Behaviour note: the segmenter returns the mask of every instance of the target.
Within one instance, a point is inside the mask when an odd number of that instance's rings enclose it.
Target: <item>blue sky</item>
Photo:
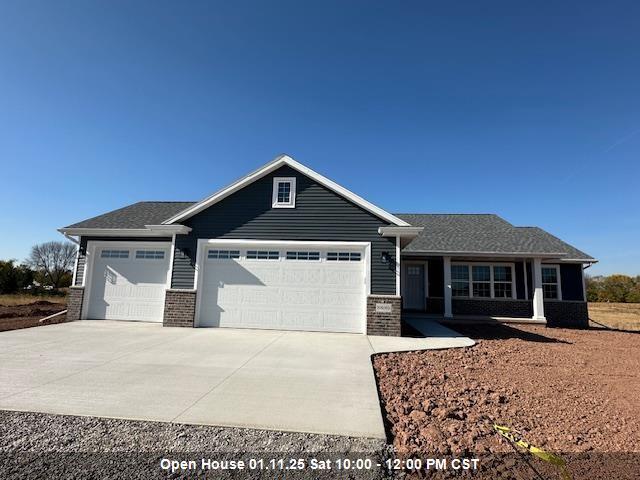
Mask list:
[[[24,258],[33,243],[62,238],[54,229],[140,200],[197,200],[284,152],[391,212],[495,212],[517,225],[539,225],[601,260],[590,272],[640,274],[640,4],[636,2],[344,2],[248,2],[18,1],[0,1],[0,206],[0,258]]]

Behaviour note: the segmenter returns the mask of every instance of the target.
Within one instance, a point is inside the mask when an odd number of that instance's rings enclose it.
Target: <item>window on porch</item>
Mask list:
[[[513,264],[476,264],[470,263],[468,264],[456,263],[451,265],[452,296],[459,298],[499,298],[510,299],[515,298],[515,288],[514,281],[515,277]]]
[[[559,268],[556,264],[552,266],[542,266],[542,280],[543,298],[545,299],[556,300],[560,298],[559,287]]]

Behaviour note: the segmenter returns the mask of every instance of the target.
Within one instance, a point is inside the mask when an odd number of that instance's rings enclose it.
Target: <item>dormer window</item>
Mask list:
[[[273,208],[295,208],[295,203],[296,181],[295,177],[275,177],[273,180],[273,185],[272,204]]]

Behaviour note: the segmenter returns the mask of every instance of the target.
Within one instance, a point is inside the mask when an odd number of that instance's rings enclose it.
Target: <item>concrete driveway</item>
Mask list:
[[[104,321],[82,321],[0,333],[0,409],[270,429],[384,438],[385,434],[370,356],[377,351],[416,349],[416,339],[400,339],[394,344],[388,339],[360,335],[256,330],[165,328],[158,324]],[[381,346],[375,348],[377,338]]]

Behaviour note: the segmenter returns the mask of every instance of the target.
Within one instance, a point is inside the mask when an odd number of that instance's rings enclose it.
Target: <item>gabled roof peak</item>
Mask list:
[[[407,222],[373,204],[329,179],[298,162],[288,154],[280,154],[271,161],[261,167],[193,205],[187,208],[165,221],[164,224],[172,224],[187,219],[250,184],[279,168],[286,165],[311,178],[325,187],[344,197],[355,204],[393,225],[402,226],[410,226]]]

